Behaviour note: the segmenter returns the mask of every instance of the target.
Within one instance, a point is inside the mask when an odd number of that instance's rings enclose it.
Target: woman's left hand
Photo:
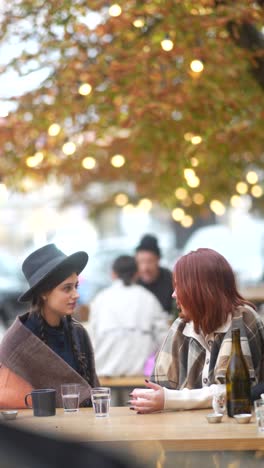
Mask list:
[[[155,383],[146,380],[146,386],[149,388],[145,390],[143,389],[134,389],[130,396],[131,396],[130,403],[130,408],[136,411],[141,414],[149,413],[157,411],[160,411],[164,409],[164,389],[159,385]]]

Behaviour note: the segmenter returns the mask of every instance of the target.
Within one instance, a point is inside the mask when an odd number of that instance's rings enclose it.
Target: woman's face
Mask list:
[[[191,318],[189,313],[180,302],[177,296],[177,289],[175,285],[175,288],[173,292],[172,296],[176,301],[177,306],[179,310],[179,317],[183,319],[187,322],[188,322],[192,319]]]
[[[44,317],[47,322],[51,325],[55,326],[59,324],[62,317],[66,315],[70,315],[73,313],[76,306],[79,295],[77,290],[78,286],[78,277],[76,273],[74,273],[53,289],[49,291],[42,295],[42,297],[44,304],[42,311]]]

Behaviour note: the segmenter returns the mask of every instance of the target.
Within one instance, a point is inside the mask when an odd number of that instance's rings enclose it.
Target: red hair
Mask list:
[[[205,335],[211,333],[226,322],[229,314],[233,312],[236,307],[247,304],[255,309],[254,305],[246,300],[238,293],[234,274],[230,265],[222,255],[212,249],[204,248],[200,248],[181,257],[176,263],[173,273],[173,280],[177,295],[177,301],[186,311],[190,318],[194,323],[194,327],[197,334],[201,328]]]

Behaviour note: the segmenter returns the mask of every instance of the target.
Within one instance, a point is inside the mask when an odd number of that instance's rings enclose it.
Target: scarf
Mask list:
[[[75,383],[80,384],[80,403],[90,398],[91,387],[86,380],[53,351],[41,340],[28,329],[23,324],[18,316],[5,335],[0,345],[0,363],[2,368],[8,369],[29,385],[36,389],[45,388],[54,388],[56,391],[56,407],[62,407],[62,403],[60,385],[66,383]],[[94,364],[93,351],[88,338],[85,344],[87,345],[86,354],[89,358]],[[91,386],[98,386],[99,383],[93,365],[91,371],[92,379]],[[74,330],[75,334],[77,330]]]

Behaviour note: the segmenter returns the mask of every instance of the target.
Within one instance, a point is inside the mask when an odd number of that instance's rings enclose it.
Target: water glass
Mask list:
[[[64,384],[62,385],[61,386],[61,393],[64,411],[68,413],[77,412],[79,409],[80,386],[80,384]]]
[[[264,400],[262,399],[258,399],[260,400],[256,400],[254,403],[255,412],[257,425],[259,432],[264,432]]]
[[[107,387],[96,387],[98,388],[93,388],[91,391],[91,397],[94,410],[96,418],[97,417],[106,417],[109,415],[109,411],[111,396],[111,389]]]

